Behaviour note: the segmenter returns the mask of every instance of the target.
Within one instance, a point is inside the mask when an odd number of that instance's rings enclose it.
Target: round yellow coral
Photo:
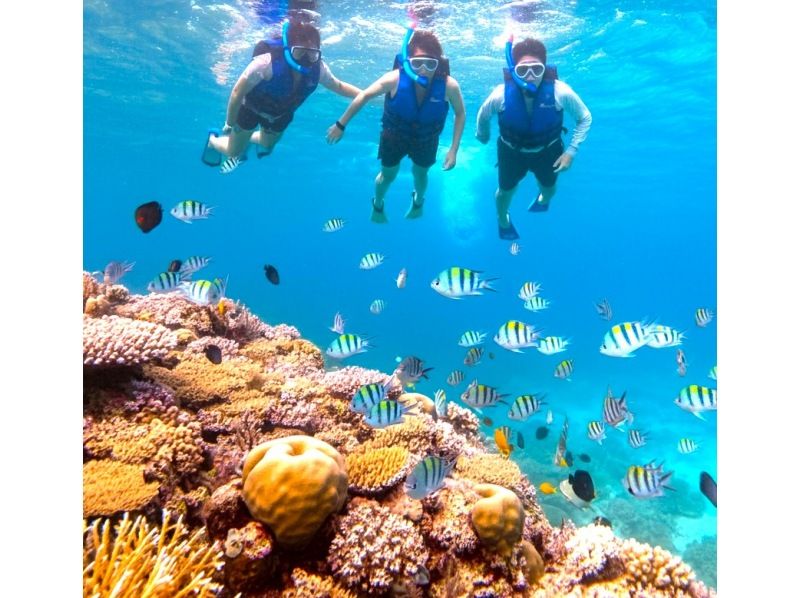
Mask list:
[[[346,460],[347,472],[351,489],[354,493],[372,496],[379,495],[397,484],[405,475],[409,452],[403,447],[395,446],[355,452],[347,456]]]
[[[471,513],[471,518],[473,526],[482,543],[492,550],[504,555],[510,554],[514,546],[521,538],[524,521],[524,511],[520,499],[511,491],[503,487],[491,484],[481,484],[475,487],[475,491],[484,498],[477,501]]]
[[[290,548],[301,547],[308,543],[327,517],[341,508],[345,502],[348,482],[344,459],[333,447],[326,443],[309,436],[296,435],[273,440],[256,446],[246,457],[243,468],[243,498],[251,514],[270,528],[279,544]]]

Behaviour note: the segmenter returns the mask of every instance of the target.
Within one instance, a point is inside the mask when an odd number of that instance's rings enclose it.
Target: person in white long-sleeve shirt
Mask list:
[[[529,171],[536,177],[540,192],[529,207],[529,211],[539,212],[547,210],[550,201],[555,193],[558,174],[569,169],[580,144],[586,137],[592,121],[591,112],[570,86],[558,79],[555,67],[546,66],[546,47],[539,41],[529,37],[515,45],[511,51],[514,72],[504,68],[505,81],[493,89],[480,108],[477,119],[476,138],[485,145],[489,141],[491,118],[497,113],[500,129],[497,146],[498,188],[495,195],[500,238],[511,240],[519,237],[508,212],[516,188]],[[562,139],[564,112],[568,114],[577,122],[566,150]]]

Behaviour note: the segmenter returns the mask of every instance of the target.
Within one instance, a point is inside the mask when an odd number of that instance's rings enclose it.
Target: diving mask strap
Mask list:
[[[533,94],[537,93],[538,89],[536,85],[522,78],[517,75],[512,56],[512,52],[513,34],[512,34],[507,41],[505,47],[505,55],[508,69],[513,79],[519,86]]]
[[[420,76],[411,68],[408,53],[408,45],[415,31],[413,27],[409,27],[404,38],[401,53],[402,64],[404,72],[416,83],[417,83],[423,87],[428,87],[429,78],[427,77]]]
[[[291,68],[305,75],[310,74],[310,69],[301,65],[295,61],[291,54],[291,49],[289,46],[288,38],[289,22],[287,19],[282,26],[282,39],[284,58]]]

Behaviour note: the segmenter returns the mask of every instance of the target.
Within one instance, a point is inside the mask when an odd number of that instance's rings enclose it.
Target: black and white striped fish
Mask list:
[[[484,353],[484,349],[481,347],[471,347],[467,352],[464,360],[464,364],[468,366],[473,366],[479,363]]]
[[[605,431],[605,423],[601,421],[590,421],[587,427],[587,433],[589,438],[598,442],[598,444],[602,445],[602,440],[606,438]]]
[[[198,280],[190,282],[182,282],[180,286],[182,290],[188,299],[193,302],[200,305],[217,304],[224,295],[225,282],[216,277],[214,281],[204,280]]]
[[[646,343],[648,347],[655,348],[663,348],[680,346],[685,337],[685,333],[664,325],[653,325],[651,328],[651,339]]]
[[[366,423],[374,428],[384,428],[391,425],[401,423],[408,410],[407,406],[397,401],[385,399],[373,406],[365,418]]]
[[[419,462],[408,476],[404,485],[407,495],[414,499],[420,500],[435,492],[443,486],[444,480],[452,471],[455,465],[455,458],[449,461],[437,456],[427,456]]]
[[[605,320],[610,321],[613,315],[612,309],[608,301],[605,297],[601,302],[595,304],[596,310],[599,316]]]
[[[604,399],[603,412],[604,421],[619,430],[626,423],[632,423],[634,419],[634,415],[629,411],[626,402],[626,393],[625,391],[619,399],[614,398],[610,387],[609,386],[606,398]]]
[[[393,379],[391,378],[383,384],[373,383],[362,385],[354,394],[351,401],[351,407],[356,413],[368,414],[373,407],[383,400],[387,400],[387,393],[392,385]]]
[[[630,429],[628,435],[628,439],[629,445],[633,448],[640,448],[646,444],[647,438],[647,434],[635,429]]]
[[[565,351],[567,346],[570,344],[570,340],[557,336],[549,336],[540,340],[537,348],[539,352],[548,355],[553,355]]]
[[[359,263],[359,268],[364,270],[368,270],[373,269],[379,266],[384,262],[385,256],[379,253],[373,253],[375,252],[366,254],[362,257]]]
[[[434,402],[437,415],[441,417],[447,414],[447,406],[446,395],[445,391],[441,389],[436,389],[434,396]]]
[[[461,267],[452,267],[442,271],[431,283],[431,288],[443,296],[454,299],[460,299],[466,296],[482,295],[482,289],[496,291],[489,284],[497,278],[482,278],[482,272]]]
[[[403,385],[408,386],[416,384],[422,378],[428,379],[427,373],[433,369],[432,367],[426,368],[423,367],[423,361],[419,358],[415,356],[408,356],[401,360],[399,357],[395,359],[399,364],[394,373],[397,378]]]
[[[323,225],[322,230],[327,233],[336,232],[340,230],[344,227],[346,222],[340,218],[333,218],[326,221]]]
[[[487,407],[495,405],[504,397],[508,394],[500,394],[496,388],[482,384],[478,384],[477,380],[474,380],[461,395],[461,399],[470,406],[477,408]]]
[[[519,290],[518,297],[524,301],[527,301],[537,296],[538,293],[541,289],[541,285],[537,283],[533,282],[525,282]]]
[[[213,208],[194,200],[186,200],[177,204],[170,212],[176,218],[186,223],[192,223],[193,220],[202,219],[206,219],[211,215]]]
[[[162,272],[148,284],[147,289],[149,292],[162,293],[169,292],[177,290],[186,279],[186,275],[180,272]]]
[[[334,315],[333,325],[328,329],[340,335],[344,333],[345,325],[345,321],[341,314],[338,312]]]
[[[520,246],[517,242],[513,242],[510,247],[510,253],[515,256],[519,254],[521,250]]]
[[[554,372],[554,376],[558,378],[568,380],[566,381],[571,381],[570,376],[574,370],[574,361],[570,359],[565,359],[558,364]]]
[[[603,342],[599,350],[604,355],[615,357],[630,357],[634,351],[647,344],[652,339],[652,325],[637,322],[626,322],[613,326],[610,331],[605,334]]]
[[[200,256],[191,256],[182,263],[179,271],[188,274],[193,274],[209,264],[211,260],[211,258]]]
[[[678,397],[673,401],[677,406],[693,414],[703,420],[702,412],[717,409],[717,390],[706,387],[697,385],[689,385],[681,390]]]
[[[370,305],[369,309],[371,313],[375,315],[379,315],[384,310],[386,306],[386,302],[382,299],[375,299]]]
[[[536,296],[524,301],[523,306],[524,308],[533,312],[538,312],[547,309],[551,303],[549,301],[539,296]]]
[[[107,285],[112,285],[117,283],[127,272],[131,271],[135,264],[135,262],[124,262],[110,261],[105,267],[103,271],[103,283]]]
[[[566,467],[570,465],[567,461],[566,457],[567,447],[568,427],[569,429],[568,418],[565,417],[565,419],[559,438],[553,462],[556,465],[560,467]]]
[[[354,334],[341,334],[330,344],[326,350],[326,354],[330,357],[338,359],[343,359],[354,355],[368,351],[369,345],[368,340]]]
[[[673,472],[663,473],[663,464],[656,467],[654,461],[644,466],[639,466],[633,465],[628,468],[626,476],[622,480],[622,484],[631,495],[640,498],[648,498],[659,497],[664,495],[663,489],[675,490],[666,485],[672,475]]]
[[[220,174],[224,175],[229,174],[238,168],[242,163],[246,161],[246,158],[242,157],[235,157],[229,157],[222,162],[219,169]]]
[[[508,414],[509,419],[514,420],[523,421],[536,413],[540,410],[542,405],[547,404],[544,400],[545,394],[535,395],[519,395],[514,401]]]
[[[463,347],[467,348],[483,344],[485,338],[487,334],[479,331],[471,330],[463,333],[460,338],[458,344]]]
[[[698,327],[705,327],[713,320],[714,314],[712,310],[708,308],[698,308],[695,313],[695,322]]]
[[[541,330],[536,330],[534,326],[526,324],[524,322],[513,320],[509,320],[500,327],[497,334],[494,337],[494,341],[503,348],[513,352],[522,353],[520,349],[530,347],[537,346]]]
[[[464,373],[459,370],[453,370],[448,376],[446,380],[448,384],[452,386],[456,386],[461,383],[464,379]]]
[[[683,454],[690,454],[694,452],[698,449],[700,445],[690,438],[681,438],[678,443],[678,451]]]

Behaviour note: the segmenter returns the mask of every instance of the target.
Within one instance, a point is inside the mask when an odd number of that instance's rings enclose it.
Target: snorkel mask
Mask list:
[[[513,32],[505,44],[505,55],[508,69],[514,81],[520,86],[531,93],[536,93],[538,88],[534,83],[525,80],[517,75],[512,56]]]
[[[412,25],[407,30],[407,31],[403,41],[401,56],[404,72],[416,83],[417,83],[423,87],[427,87],[429,82],[429,78],[417,74],[411,66],[408,54],[408,46],[415,31]]]
[[[307,76],[311,72],[309,68],[298,63],[292,56],[291,48],[288,39],[289,21],[285,21],[282,27],[282,39],[284,58],[291,68]]]

